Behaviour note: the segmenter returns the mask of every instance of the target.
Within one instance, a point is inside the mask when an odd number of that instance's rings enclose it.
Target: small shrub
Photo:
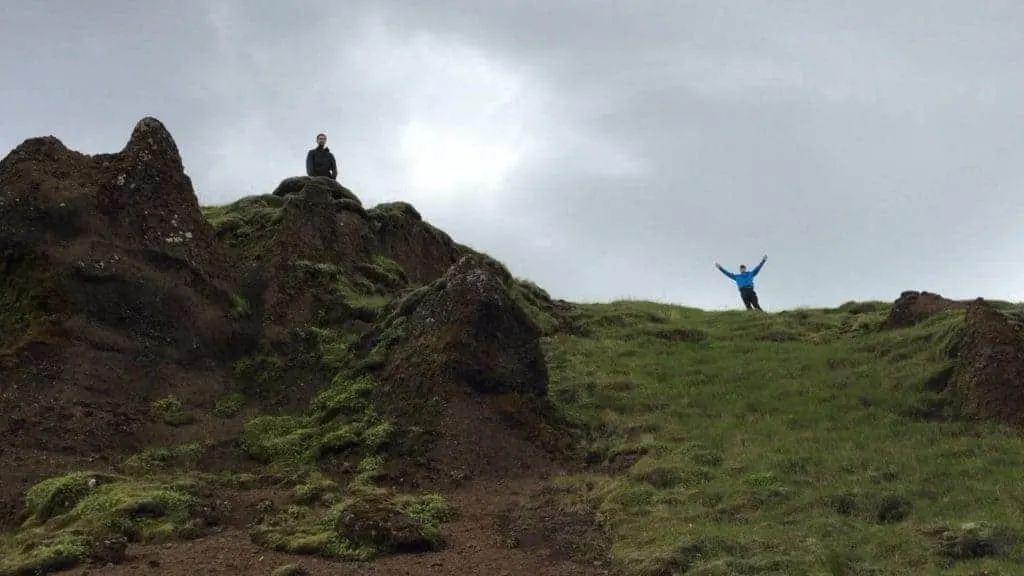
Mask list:
[[[164,398],[154,401],[151,406],[151,411],[154,418],[159,421],[171,426],[182,426],[194,423],[196,419],[194,414],[188,411],[176,396],[171,395]]]
[[[218,400],[213,411],[214,415],[220,418],[229,419],[238,415],[244,407],[246,400],[244,394],[238,393],[232,393]]]

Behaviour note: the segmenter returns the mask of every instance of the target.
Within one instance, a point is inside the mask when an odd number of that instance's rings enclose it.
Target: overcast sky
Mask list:
[[[49,0],[2,3],[0,24],[0,155],[30,137],[55,134],[68,146],[90,154],[119,150],[139,117],[152,114],[165,122],[178,143],[202,204],[217,204],[272,190],[283,177],[300,174],[316,133],[324,130],[340,167],[340,179],[368,205],[404,199],[457,240],[489,253],[559,297],[580,301],[643,298],[710,308],[741,306],[734,284],[712,268],[716,260],[731,269],[770,256],[756,282],[765,309],[837,305],[847,300],[894,299],[904,289],[926,289],[959,298],[985,296],[1024,301],[1024,5],[1020,0],[717,0],[713,1],[447,0],[244,1],[240,0]]]

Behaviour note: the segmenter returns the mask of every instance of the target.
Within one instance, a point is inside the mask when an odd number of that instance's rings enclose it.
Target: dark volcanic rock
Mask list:
[[[518,393],[542,397],[547,394],[548,374],[540,344],[540,331],[509,292],[513,280],[505,268],[485,255],[466,255],[442,277],[403,300],[382,330],[383,334],[402,332],[402,336],[390,348],[385,376],[386,381],[407,382],[412,379],[424,379],[462,386],[482,394]]]

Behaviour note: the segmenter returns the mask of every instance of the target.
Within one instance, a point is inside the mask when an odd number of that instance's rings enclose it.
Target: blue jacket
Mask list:
[[[763,259],[754,269],[741,273],[734,274],[719,266],[718,269],[725,275],[736,282],[737,287],[741,289],[746,287],[753,288],[754,286],[754,278],[759,272],[765,262]]]

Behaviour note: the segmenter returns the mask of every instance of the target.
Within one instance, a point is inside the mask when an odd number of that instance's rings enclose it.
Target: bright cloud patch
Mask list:
[[[432,193],[445,194],[456,194],[463,190],[473,189],[482,191],[495,189],[515,166],[520,154],[513,143],[487,140],[471,131],[456,132],[444,126],[432,125],[413,120],[406,128],[401,144],[401,152],[407,163],[409,184],[414,194]]]
[[[359,81],[394,87],[402,101],[405,118],[395,119],[401,123],[398,152],[402,161],[407,189],[403,193],[410,201],[447,204],[471,196],[483,201],[480,195],[497,194],[501,184],[531,149],[531,133],[542,128],[532,120],[538,117],[541,99],[538,87],[529,85],[525,75],[467,45],[426,34],[403,37],[393,35],[379,22],[371,22],[362,29],[357,47],[350,52],[351,64],[363,77]],[[490,197],[486,203],[492,204],[497,199]]]

